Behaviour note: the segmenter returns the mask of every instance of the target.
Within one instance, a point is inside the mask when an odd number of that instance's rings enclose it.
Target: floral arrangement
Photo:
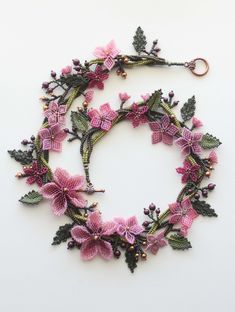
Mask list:
[[[203,184],[205,179],[209,179],[217,161],[217,156],[215,150],[221,143],[217,138],[208,133],[203,134],[197,130],[202,126],[202,122],[194,116],[196,104],[194,95],[184,103],[180,111],[181,115],[178,119],[173,110],[180,102],[175,100],[173,91],[169,92],[168,96],[164,98],[161,90],[157,90],[150,94],[142,95],[140,100],[127,104],[131,97],[126,93],[119,93],[120,104],[118,109],[114,109],[106,102],[97,109],[89,107],[93,100],[95,89],[103,89],[105,81],[109,76],[110,71],[115,68],[117,74],[124,78],[128,77],[125,68],[144,65],[184,65],[194,72],[196,63],[170,63],[158,57],[159,48],[155,39],[150,51],[146,51],[146,38],[140,26],[136,31],[133,44],[138,55],[130,56],[121,54],[112,40],[107,46],[96,48],[94,52],[96,59],[83,64],[77,59],[73,59],[73,65],[64,67],[59,75],[51,70],[51,81],[42,83],[42,87],[46,94],[42,99],[44,112],[44,119],[41,127],[36,136],[31,136],[30,140],[23,139],[24,150],[14,150],[8,151],[10,155],[23,166],[22,171],[16,174],[17,178],[24,179],[30,185],[34,185],[38,188],[21,197],[20,202],[30,205],[35,205],[47,198],[50,202],[52,212],[57,216],[66,215],[71,221],[59,227],[51,245],[57,245],[68,240],[67,249],[79,249],[82,260],[89,260],[99,256],[105,259],[120,258],[122,249],[129,269],[133,272],[139,260],[146,260],[148,253],[157,254],[160,249],[168,245],[177,250],[185,250],[192,247],[187,237],[190,228],[193,222],[199,215],[211,217],[217,217],[216,213],[205,200],[216,185],[212,183]],[[119,122],[129,122],[132,127],[148,126],[150,131],[150,141],[155,144],[177,145],[183,156],[183,163],[175,171],[180,175],[183,186],[176,200],[170,203],[164,213],[152,203],[144,210],[145,220],[140,224],[134,215],[126,219],[119,217],[109,221],[103,221],[101,213],[97,208],[97,203],[88,204],[86,196],[91,195],[95,192],[105,192],[101,189],[95,189],[91,181],[89,168],[93,147]],[[61,168],[57,168],[53,173],[49,165],[49,153],[62,151],[63,141],[68,137],[69,142],[80,141],[80,152],[85,175],[71,175]],[[72,125],[71,129],[64,128],[66,120],[65,116],[69,111],[74,100],[79,96],[83,96],[84,100],[81,107],[70,113]],[[205,150],[212,150],[205,155]]]

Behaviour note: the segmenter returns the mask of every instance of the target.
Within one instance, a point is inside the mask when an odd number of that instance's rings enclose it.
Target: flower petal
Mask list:
[[[128,231],[126,231],[125,236],[126,240],[131,244],[133,244],[135,240],[135,236]]]
[[[108,120],[105,120],[101,122],[101,126],[99,127],[103,130],[108,131],[110,130],[112,126],[112,122]]]
[[[105,60],[103,64],[109,71],[114,67],[115,63],[114,59],[110,56],[108,56]]]
[[[173,137],[167,133],[163,132],[162,135],[162,141],[164,144],[171,145],[173,144]]]
[[[87,239],[82,245],[80,250],[81,254],[80,254],[82,259],[85,260],[90,260],[94,258],[97,254],[98,252],[97,241],[96,241],[92,239]]]
[[[52,210],[55,215],[59,216],[65,213],[65,212],[67,208],[67,201],[66,197],[62,194],[59,194],[53,199],[52,204]]]
[[[50,132],[48,128],[42,128],[41,130],[40,128],[38,135],[39,133],[40,138],[44,140],[45,139],[49,139],[51,135],[50,136]]]
[[[111,221],[103,223],[102,230],[102,235],[111,235],[115,233],[116,232],[117,224],[115,222]]]
[[[136,235],[137,235],[143,232],[144,230],[144,228],[140,225],[136,224],[136,225],[130,227],[130,232]]]
[[[101,228],[102,228],[102,224],[101,215],[99,211],[93,211],[95,212],[91,212],[88,216],[87,222],[87,226],[95,233]]]
[[[149,125],[152,131],[159,131],[161,128],[161,126],[159,122],[155,121],[156,122],[150,122]]]
[[[161,121],[162,128],[164,129],[168,128],[169,124],[170,124],[170,120],[169,116],[165,114],[161,119],[160,121]]]
[[[91,108],[90,110],[89,108],[88,115],[90,118],[91,119],[96,117],[97,118],[101,117],[100,116],[100,115],[97,109]]]
[[[60,168],[57,168],[54,172],[53,177],[54,175],[54,181],[62,188],[68,187],[67,186],[67,184],[70,177],[69,173],[65,170]]]
[[[58,152],[61,152],[62,148],[62,146],[60,142],[54,140],[52,141],[51,142],[51,150]]]
[[[91,235],[85,226],[77,226],[79,225],[75,226],[71,229],[71,235],[74,240],[79,243],[82,243],[88,239],[91,238]]]
[[[61,190],[57,184],[53,182],[49,182],[51,183],[47,183],[41,187],[40,192],[43,196],[44,198],[51,199],[56,197],[61,191]]]
[[[74,176],[72,176],[68,178],[67,183],[67,188],[70,190],[79,190],[84,186],[85,180],[84,176],[76,175]]]
[[[75,191],[69,191],[67,195],[68,200],[76,207],[82,208],[86,207],[87,203],[87,202],[83,197],[83,196]]]
[[[108,242],[103,240],[99,240],[97,246],[99,255],[104,259],[108,260],[112,258],[113,256],[113,250],[111,244]]]
[[[152,144],[156,144],[162,141],[162,133],[160,132],[154,131],[152,134],[152,138],[151,136],[152,140]]]

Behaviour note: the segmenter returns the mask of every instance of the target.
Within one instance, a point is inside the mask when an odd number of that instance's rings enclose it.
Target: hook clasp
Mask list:
[[[209,65],[207,61],[203,58],[197,58],[193,59],[193,60],[189,62],[185,62],[184,65],[187,68],[195,75],[198,76],[203,76],[207,74],[209,70]],[[203,63],[204,71],[202,72],[198,72],[196,71],[197,63]]]

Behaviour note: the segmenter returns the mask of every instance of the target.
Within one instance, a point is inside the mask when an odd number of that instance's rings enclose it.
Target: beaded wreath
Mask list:
[[[184,250],[191,248],[187,235],[194,219],[200,215],[211,217],[217,217],[216,213],[204,199],[216,186],[212,183],[202,186],[204,178],[208,179],[217,161],[217,156],[214,150],[222,143],[209,133],[203,134],[196,130],[202,126],[202,122],[194,116],[195,110],[195,97],[190,97],[180,110],[181,117],[177,118],[173,111],[174,107],[178,105],[178,101],[173,100],[174,95],[173,90],[164,98],[160,89],[150,94],[142,95],[140,101],[135,101],[130,105],[126,104],[131,97],[126,93],[119,93],[120,104],[119,109],[115,110],[107,103],[100,106],[99,110],[87,107],[93,100],[94,88],[103,89],[105,80],[109,78],[109,73],[112,69],[116,69],[116,73],[126,79],[125,68],[144,65],[175,65],[187,67],[198,76],[205,74],[208,70],[208,63],[203,59],[199,58],[190,62],[180,63],[171,63],[158,56],[159,49],[155,39],[149,52],[146,51],[146,38],[142,29],[138,27],[134,37],[133,45],[138,55],[121,55],[113,40],[107,46],[96,48],[94,52],[96,59],[83,64],[77,59],[73,59],[73,66],[68,66],[62,69],[59,75],[51,70],[51,81],[41,84],[47,95],[41,98],[44,106],[44,121],[36,137],[31,135],[30,140],[22,140],[25,150],[14,150],[8,151],[11,157],[23,165],[23,171],[17,174],[17,178],[25,178],[29,185],[36,184],[39,189],[31,191],[20,199],[20,202],[30,205],[34,205],[45,199],[49,199],[53,213],[57,216],[66,215],[71,219],[70,223],[60,226],[53,240],[52,245],[57,245],[68,240],[67,249],[80,249],[81,259],[88,260],[100,255],[103,259],[119,258],[123,248],[126,262],[132,273],[136,267],[139,259],[147,260],[147,253],[157,254],[159,249],[169,244],[173,249]],[[184,158],[183,163],[175,171],[180,174],[183,187],[174,203],[170,203],[166,211],[162,212],[152,203],[143,211],[147,219],[140,225],[136,217],[132,215],[129,219],[119,218],[107,222],[103,222],[96,203],[89,204],[83,195],[90,195],[96,192],[104,192],[104,190],[94,188],[90,178],[89,165],[93,149],[96,143],[103,137],[118,123],[125,121],[131,122],[133,127],[148,126],[150,130],[152,144],[162,143],[168,145],[176,144],[181,151]],[[62,147],[62,141],[69,136],[69,143],[76,140],[80,141],[80,150],[85,176],[78,175],[72,176],[64,170],[58,167],[53,173],[49,165],[49,151],[60,152]],[[64,128],[65,117],[75,99],[81,95],[85,97],[81,107],[70,113],[72,129]],[[201,74],[196,72],[196,61],[203,61],[206,66],[205,72]],[[202,157],[202,150],[212,149],[208,155]]]

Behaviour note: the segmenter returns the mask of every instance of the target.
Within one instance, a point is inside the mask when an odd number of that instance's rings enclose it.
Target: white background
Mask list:
[[[5,312],[60,312],[75,309],[79,311],[118,311],[122,308],[131,311],[204,311],[235,311],[234,294],[235,281],[234,250],[235,233],[234,226],[234,119],[235,113],[234,68],[235,42],[234,33],[234,12],[233,1],[191,1],[187,0],[171,1],[148,0],[142,1],[60,1],[10,1],[1,1],[0,24],[1,134],[1,166],[0,251],[0,311]],[[87,263],[80,260],[78,251],[66,251],[66,244],[56,247],[49,246],[58,227],[68,220],[64,217],[59,218],[52,215],[48,201],[32,209],[18,203],[18,198],[30,190],[24,181],[17,181],[14,176],[20,169],[19,165],[7,156],[6,149],[20,148],[20,141],[36,133],[42,119],[42,107],[39,98],[42,94],[40,87],[42,82],[48,79],[51,68],[58,71],[64,66],[70,64],[72,58],[91,59],[93,50],[96,46],[106,44],[111,38],[115,40],[122,53],[133,53],[132,38],[135,30],[140,24],[144,30],[150,45],[152,40],[158,38],[161,49],[161,56],[173,61],[185,61],[201,55],[210,61],[210,73],[201,79],[182,68],[145,68],[130,70],[126,82],[114,74],[105,84],[105,92],[96,92],[93,105],[97,107],[108,100],[114,108],[118,108],[118,92],[129,92],[135,100],[142,94],[161,88],[167,94],[172,88],[181,104],[194,94],[197,101],[197,115],[204,123],[204,129],[220,138],[223,144],[218,151],[219,163],[210,180],[218,185],[208,200],[219,215],[218,219],[197,218],[188,236],[194,248],[185,252],[174,251],[169,247],[163,248],[156,257],[150,255],[147,262],[140,263],[134,275],[129,272],[123,259],[106,262],[99,259]],[[117,127],[97,145],[92,159],[91,174],[96,187],[106,188],[106,193],[89,198],[90,202],[98,200],[105,220],[118,216],[128,217],[135,213],[141,223],[143,219],[142,209],[153,201],[164,210],[170,202],[174,201],[180,189],[180,178],[174,170],[183,162],[178,148],[150,144],[150,132],[147,125],[134,130],[128,122]],[[82,173],[78,143],[65,143],[63,153],[51,156],[53,168],[60,166],[68,170],[71,174]],[[74,103],[75,109],[81,100]]]

